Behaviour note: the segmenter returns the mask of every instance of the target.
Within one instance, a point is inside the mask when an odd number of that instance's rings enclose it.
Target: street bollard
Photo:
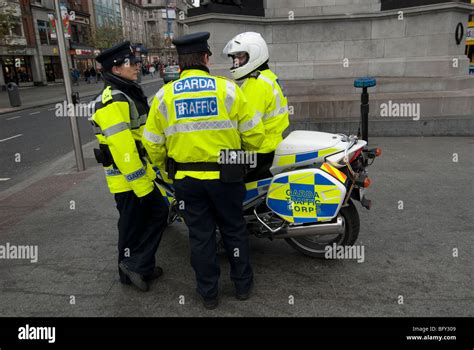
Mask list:
[[[10,103],[12,107],[17,107],[21,106],[21,102],[18,85],[14,83],[11,82],[7,84],[7,89],[10,102]]]

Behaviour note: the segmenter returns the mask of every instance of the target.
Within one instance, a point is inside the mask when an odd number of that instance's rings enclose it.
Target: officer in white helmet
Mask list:
[[[233,59],[233,65],[230,70],[234,80],[244,80],[241,88],[248,100],[262,116],[265,128],[266,136],[262,146],[258,149],[257,162],[258,166],[255,171],[249,172],[246,178],[246,182],[254,181],[273,176],[269,171],[273,159],[275,150],[283,138],[282,134],[289,125],[288,102],[276,74],[271,71],[268,65],[269,57],[268,47],[261,34],[254,32],[246,32],[238,35],[229,41],[223,51],[224,55]]]

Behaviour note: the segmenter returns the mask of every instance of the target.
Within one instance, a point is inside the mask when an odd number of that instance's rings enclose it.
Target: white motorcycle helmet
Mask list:
[[[230,70],[232,75],[235,80],[241,79],[254,71],[263,64],[269,60],[269,54],[267,45],[261,34],[254,32],[245,32],[236,36],[228,42],[223,51],[224,56],[233,58],[233,65]],[[245,52],[248,56],[247,62],[242,65],[236,65],[236,61],[234,57]]]

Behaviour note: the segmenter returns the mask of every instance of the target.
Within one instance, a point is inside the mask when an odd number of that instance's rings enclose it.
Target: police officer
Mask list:
[[[118,224],[119,236],[118,244],[119,258],[118,256],[120,281],[125,284],[133,284],[141,290],[148,291],[150,281],[162,275],[162,269],[155,266],[155,255],[167,222],[167,205],[153,181],[156,176],[155,172],[146,159],[141,140],[149,108],[146,97],[139,85],[135,83],[139,69],[130,42],[127,41],[102,52],[96,59],[103,67],[103,79],[105,83],[103,91],[94,101],[94,112],[91,119],[100,147],[94,150],[98,162],[103,164],[109,191],[114,194],[120,216]]]
[[[239,80],[245,79],[241,87],[243,92],[249,101],[262,116],[266,135],[265,140],[258,151],[257,158],[258,168],[248,173],[246,177],[247,182],[273,177],[269,170],[274,157],[274,151],[283,138],[283,133],[289,125],[288,103],[276,74],[271,71],[268,66],[269,54],[267,44],[260,34],[255,32],[246,32],[238,35],[229,41],[222,52],[233,59],[233,65],[230,71],[234,79]]]
[[[224,150],[257,150],[264,138],[264,127],[258,114],[251,108],[241,90],[233,81],[210,75],[208,66],[211,53],[207,43],[210,34],[205,32],[186,35],[173,41],[178,51],[181,75],[179,80],[167,84],[157,93],[153,101],[143,136],[143,143],[153,163],[161,169],[166,168],[167,176],[173,179],[179,208],[189,229],[191,252],[191,263],[196,273],[197,291],[202,298],[206,308],[211,309],[218,306],[218,282],[220,270],[216,255],[216,224],[220,230],[231,267],[231,278],[235,285],[236,297],[242,300],[248,298],[253,284],[253,272],[250,264],[248,239],[242,206],[246,190],[243,181],[243,166],[220,164],[219,158]]]

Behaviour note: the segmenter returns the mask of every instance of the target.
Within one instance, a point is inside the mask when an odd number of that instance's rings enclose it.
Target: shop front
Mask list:
[[[0,56],[1,63],[5,84],[13,82],[19,85],[30,85],[33,81],[33,77],[31,65],[31,61],[32,57],[28,56]]]
[[[470,60],[470,68],[469,70],[470,74],[474,74],[474,20],[474,15],[471,16],[471,20],[468,24],[468,27],[466,37],[466,53]]]
[[[48,82],[53,82],[57,80],[62,80],[63,76],[60,59],[58,56],[43,56],[44,66],[46,74],[46,77]]]
[[[72,58],[73,66],[74,68],[78,69],[81,73],[88,69],[92,67],[97,68],[95,58],[100,52],[100,50],[96,50],[92,48],[71,48],[70,53]]]

